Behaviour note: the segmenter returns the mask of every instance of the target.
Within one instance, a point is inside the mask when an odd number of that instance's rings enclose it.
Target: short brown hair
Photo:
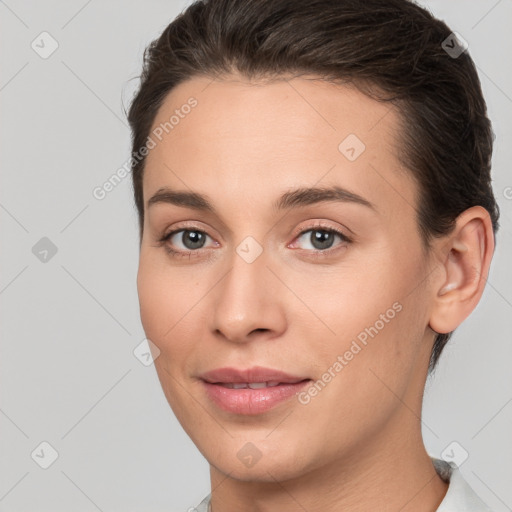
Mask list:
[[[392,102],[401,114],[402,136],[399,158],[418,183],[420,197],[417,212],[418,227],[427,248],[433,237],[449,234],[458,215],[471,206],[480,205],[490,213],[494,234],[498,228],[499,210],[492,191],[490,171],[494,136],[474,63],[466,50],[456,56],[445,51],[446,40],[452,48],[456,42],[449,27],[426,10],[409,0],[205,0],[194,2],[172,21],[145,50],[140,87],[130,106],[128,118],[132,132],[132,156],[145,145],[158,110],[167,94],[180,83],[195,76],[220,77],[236,72],[250,79],[275,78],[285,75],[315,75],[334,83],[350,83],[375,100]],[[144,212],[142,183],[145,159],[132,157],[132,174],[135,204],[138,210],[140,234],[142,239]],[[429,372],[434,369],[441,353],[452,333],[437,333],[431,354]]]

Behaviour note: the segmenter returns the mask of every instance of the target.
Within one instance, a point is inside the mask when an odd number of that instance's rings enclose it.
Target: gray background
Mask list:
[[[100,202],[91,193],[128,160],[130,135],[123,113],[136,87],[143,48],[189,3],[176,1],[126,2],[119,0],[26,1],[10,0],[0,3],[2,141],[0,205],[1,236],[0,287],[1,308],[0,511],[184,511],[195,505],[209,492],[208,464],[185,435],[166,402],[153,366],[146,366],[132,353],[145,337],[139,318],[136,284],[138,257],[136,219],[129,176]],[[468,41],[470,53],[477,64],[497,139],[493,161],[494,189],[501,207],[501,230],[489,280],[483,299],[471,317],[460,327],[444,353],[434,378],[428,381],[423,415],[425,446],[436,457],[454,440],[470,454],[460,469],[470,484],[495,511],[512,510],[512,375],[511,370],[512,271],[505,257],[511,254],[512,236],[512,77],[510,72],[512,1],[435,1],[422,2]],[[60,46],[45,60],[30,46],[47,30]],[[39,466],[51,453],[39,444],[46,440],[59,454],[48,470]],[[46,236],[58,250],[41,261],[49,241],[39,241]],[[51,48],[49,39],[45,39],[44,50]]]

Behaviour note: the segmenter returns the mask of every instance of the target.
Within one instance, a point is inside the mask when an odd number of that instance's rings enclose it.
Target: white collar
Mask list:
[[[444,481],[449,483],[447,493],[435,512],[492,512],[490,508],[485,504],[469,485],[464,478],[458,467],[447,462],[441,459],[436,458],[431,455],[431,459],[438,474]]]

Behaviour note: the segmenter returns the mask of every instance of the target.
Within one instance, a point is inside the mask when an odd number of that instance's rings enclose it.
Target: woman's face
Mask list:
[[[397,160],[398,120],[396,112],[352,89],[303,78],[256,85],[234,76],[220,82],[198,77],[178,85],[167,97],[156,117],[143,182],[145,217],[138,280],[141,317],[146,336],[160,351],[154,363],[166,397],[185,431],[216,470],[242,480],[266,480],[293,478],[319,468],[400,447],[418,421],[433,335],[429,325],[429,262],[424,254],[416,221],[417,187]],[[336,190],[323,196],[304,189]]]

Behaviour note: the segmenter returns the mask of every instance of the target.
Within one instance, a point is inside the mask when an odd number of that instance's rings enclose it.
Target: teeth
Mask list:
[[[253,389],[259,389],[269,387],[275,387],[281,383],[278,381],[268,381],[270,382],[250,383],[226,383],[220,384],[226,387],[232,389],[244,389],[248,388]]]
[[[267,387],[267,383],[265,382],[261,382],[263,383],[250,383],[248,384],[249,388],[254,389],[264,388]]]

